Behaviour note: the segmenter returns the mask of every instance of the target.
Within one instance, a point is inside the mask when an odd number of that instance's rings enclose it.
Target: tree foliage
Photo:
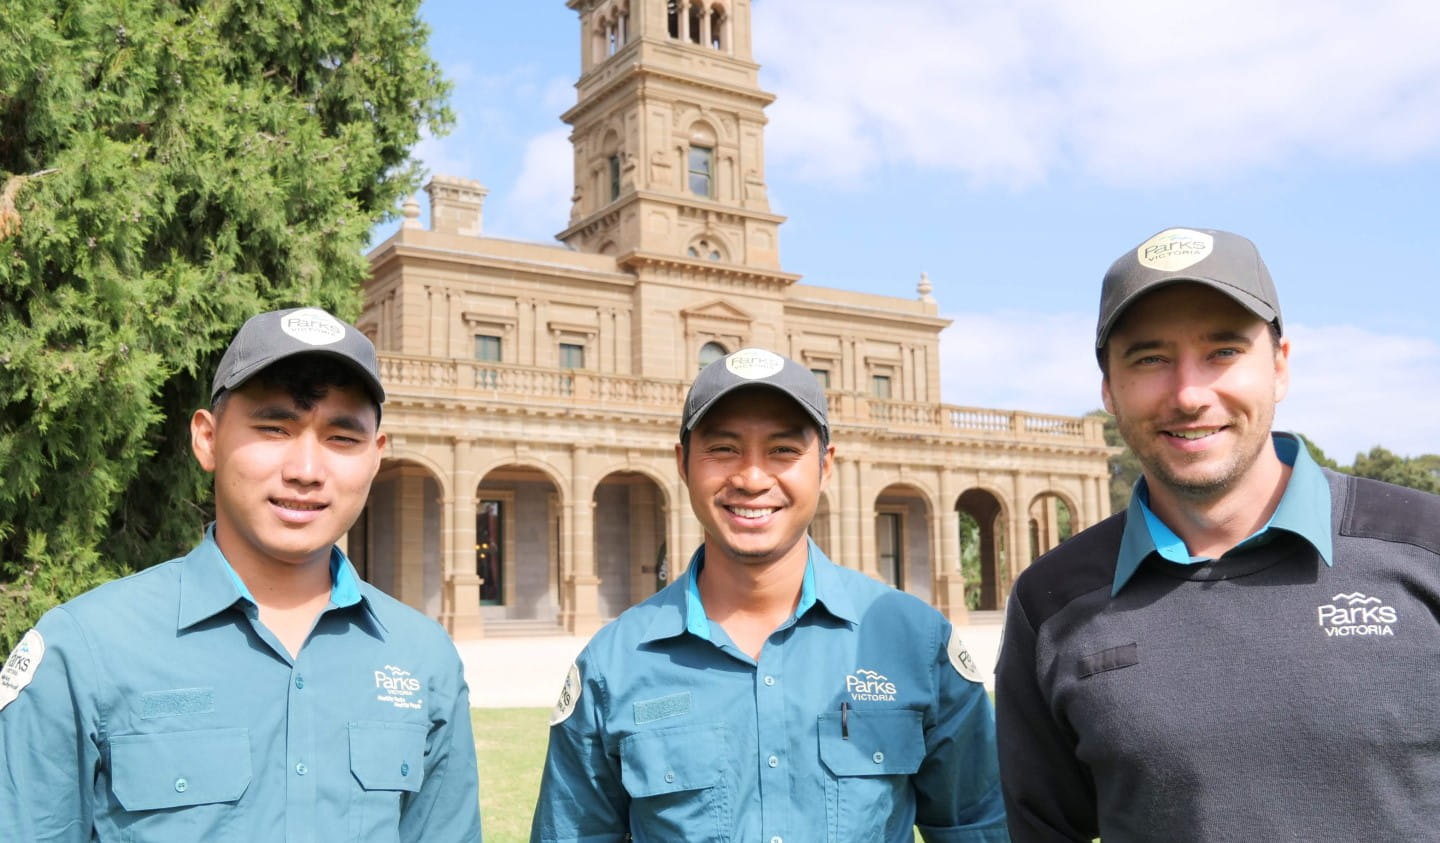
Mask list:
[[[353,317],[366,267],[362,252],[369,230],[419,179],[408,153],[425,127],[441,132],[449,126],[447,88],[429,54],[416,0],[366,4],[339,0],[7,0],[0,26],[0,209],[0,644],[8,645],[43,609],[105,578],[175,556],[195,541],[208,515],[208,484],[188,453],[188,417],[208,399],[208,379],[229,336],[254,312],[301,303],[322,306]]]

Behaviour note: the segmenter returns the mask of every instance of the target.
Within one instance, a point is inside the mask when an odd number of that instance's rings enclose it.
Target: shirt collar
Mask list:
[[[675,636],[687,632],[706,641],[712,640],[710,625],[698,588],[698,576],[704,564],[704,545],[692,554],[685,576],[683,589],[669,589],[660,596],[661,607],[643,639],[647,642]],[[812,540],[807,538],[807,561],[794,618],[801,618],[817,604],[840,619],[854,624],[858,620],[852,600],[839,579],[838,566],[831,562]]]
[[[256,605],[253,595],[225,558],[214,538],[215,526],[213,522],[207,526],[203,541],[184,558],[180,590],[178,629],[182,630],[211,617],[241,601]],[[330,561],[332,607],[341,608],[364,603],[368,613],[384,629],[383,625],[361,593],[358,574],[344,553],[332,545]]]
[[[1333,541],[1331,529],[1331,505],[1329,485],[1321,470],[1298,438],[1291,433],[1272,432],[1272,443],[1278,457],[1292,468],[1290,479],[1274,512],[1265,526],[1236,547],[1244,547],[1261,541],[1273,530],[1291,533],[1311,544],[1327,565],[1333,565]],[[1190,557],[1183,541],[1148,507],[1148,487],[1143,475],[1136,483],[1127,512],[1112,588],[1112,596],[1117,595],[1151,553],[1156,553],[1169,560],[1182,563],[1206,560]]]

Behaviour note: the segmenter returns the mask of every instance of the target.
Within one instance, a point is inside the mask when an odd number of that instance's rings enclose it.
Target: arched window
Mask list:
[[[687,256],[698,259],[703,259],[718,262],[725,259],[721,249],[716,245],[705,239],[696,241],[687,248]]]
[[[725,347],[717,342],[711,341],[706,343],[700,348],[698,357],[699,367],[702,370],[711,363],[722,358],[728,353]]]
[[[726,16],[723,8],[717,5],[712,11],[710,17],[710,47],[722,51],[727,49],[724,37],[724,31]]]

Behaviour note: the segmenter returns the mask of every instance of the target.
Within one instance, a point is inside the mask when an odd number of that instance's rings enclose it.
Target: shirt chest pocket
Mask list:
[[[832,712],[819,716],[819,755],[830,775],[826,781],[828,840],[837,841],[894,839],[900,830],[913,823],[913,798],[908,777],[917,772],[925,757],[925,749],[922,712],[904,709],[852,709],[844,714]]]
[[[248,730],[243,727],[161,733],[111,736],[109,743],[110,782],[112,797],[125,811],[111,814],[121,839],[145,840],[182,838],[211,841],[244,839],[237,804],[251,784],[252,772]]]
[[[632,734],[623,738],[619,743],[622,785],[631,798],[630,823],[637,840],[728,840],[731,817],[729,759],[731,755],[727,732],[722,725],[712,724],[698,727],[689,726]]]
[[[349,839],[382,840],[397,840],[402,800],[420,789],[424,778],[427,728],[425,724],[376,721],[360,721],[348,723],[348,735],[351,773],[358,787],[354,788],[348,815]]]

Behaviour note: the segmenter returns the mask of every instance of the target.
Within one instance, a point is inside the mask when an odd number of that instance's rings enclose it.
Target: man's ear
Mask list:
[[[192,452],[200,466],[207,472],[213,472],[215,468],[215,444],[217,420],[214,414],[208,409],[198,409],[193,415],[190,423]]]
[[[685,464],[685,450],[683,444],[677,443],[675,446],[675,455],[677,470],[682,482],[688,486],[688,480],[687,467]]]
[[[826,490],[833,474],[836,449],[834,445],[830,444],[825,447],[821,454],[821,464],[820,491]]]
[[[1288,337],[1283,337],[1276,343],[1275,356],[1275,402],[1278,403],[1287,396],[1290,377],[1290,362],[1291,342]]]
[[[1114,416],[1114,410],[1113,401],[1110,390],[1108,375],[1102,377],[1101,388],[1102,403],[1106,411]]]

